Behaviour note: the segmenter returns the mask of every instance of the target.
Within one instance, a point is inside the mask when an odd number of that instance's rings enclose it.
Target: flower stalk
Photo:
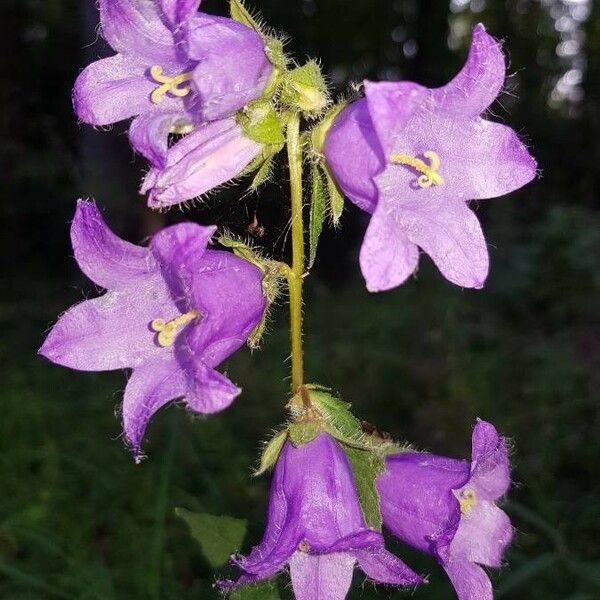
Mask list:
[[[303,383],[303,343],[302,336],[303,316],[302,312],[304,268],[305,260],[303,212],[302,166],[303,156],[300,138],[300,118],[299,113],[295,113],[290,116],[287,128],[287,145],[290,179],[292,253],[292,265],[288,276],[289,288],[290,316],[291,370],[291,389],[293,395]]]

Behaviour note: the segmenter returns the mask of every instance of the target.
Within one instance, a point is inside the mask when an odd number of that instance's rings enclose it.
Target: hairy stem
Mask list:
[[[296,393],[303,383],[303,351],[302,328],[303,317],[302,310],[302,302],[305,255],[304,238],[303,210],[302,169],[303,156],[300,139],[300,115],[296,113],[290,118],[287,129],[287,144],[290,178],[291,204],[292,267],[288,278],[289,284],[291,357],[291,383],[292,393]]]

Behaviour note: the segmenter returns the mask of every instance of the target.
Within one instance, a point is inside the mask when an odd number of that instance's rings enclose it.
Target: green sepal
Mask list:
[[[263,33],[261,27],[257,20],[254,18],[241,0],[230,0],[230,15],[232,19],[254,30],[259,33]]]
[[[199,544],[203,554],[214,569],[226,564],[232,554],[240,550],[247,531],[247,521],[227,516],[218,516],[202,513],[197,513],[181,508],[175,508],[175,514],[184,520],[188,526],[191,535]]]
[[[229,600],[280,600],[281,597],[276,584],[272,579],[268,581],[264,581],[249,585],[236,588],[228,595]]]
[[[279,38],[271,36],[267,36],[265,39],[265,52],[268,59],[278,71],[282,72],[286,69],[287,59],[284,50],[284,42]]]
[[[270,102],[260,100],[250,104],[247,108],[238,113],[237,120],[247,137],[259,143],[270,145],[279,145],[284,144],[285,140],[282,122],[276,110]]]
[[[322,155],[326,137],[336,118],[348,104],[347,102],[341,102],[331,107],[316,126],[312,128],[311,139],[313,148],[318,155]]]
[[[327,182],[329,200],[329,204],[332,220],[334,227],[339,227],[341,218],[344,208],[345,198],[337,183],[331,173],[328,167],[324,167],[324,172],[326,176]]]
[[[322,74],[321,69],[317,61],[313,60],[309,60],[308,62],[285,73],[281,95],[281,102],[293,108],[309,114],[318,114],[322,112],[329,102],[329,96],[326,84]]]
[[[381,532],[382,524],[382,517],[380,507],[380,500],[376,485],[376,478],[385,471],[385,460],[371,451],[344,445],[344,449],[351,463],[355,479],[355,482],[364,516],[367,525]]]
[[[285,429],[276,433],[266,444],[260,459],[260,464],[258,468],[254,473],[254,476],[258,477],[272,468],[276,463],[283,447],[288,438],[288,430]]]
[[[321,423],[309,420],[310,421],[301,421],[291,424],[288,429],[290,439],[294,446],[298,447],[313,441],[323,430]]]
[[[309,234],[309,257],[308,266],[309,270],[313,266],[316,256],[319,239],[321,234],[326,213],[327,193],[322,173],[319,165],[313,164],[311,170],[311,198],[310,211]]]

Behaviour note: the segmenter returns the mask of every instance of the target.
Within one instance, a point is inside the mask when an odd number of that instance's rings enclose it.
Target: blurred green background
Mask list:
[[[600,3],[579,0],[255,0],[269,24],[293,36],[288,48],[299,58],[318,55],[338,92],[350,81],[409,78],[431,86],[445,83],[464,61],[472,24],[481,20],[504,44],[511,62],[506,92],[493,108],[493,118],[510,124],[530,143],[544,176],[517,194],[478,205],[490,247],[493,268],[485,289],[479,292],[457,289],[443,280],[424,256],[416,279],[389,294],[371,295],[364,289],[356,256],[367,218],[349,205],[340,232],[328,232],[308,285],[306,350],[309,379],[332,387],[353,403],[357,415],[419,446],[445,455],[468,456],[472,423],[477,416],[490,420],[512,440],[515,484],[506,507],[519,531],[505,567],[492,575],[499,599],[590,600],[600,598],[600,437],[599,409],[600,359],[600,182]],[[178,209],[162,217],[149,214],[135,189],[144,164],[132,155],[120,124],[109,133],[77,125],[70,108],[70,87],[81,66],[109,52],[97,35],[97,14],[92,0],[4,0],[2,13],[3,41],[1,136],[0,360],[2,376],[0,430],[0,599],[216,599],[211,586],[216,575],[173,511],[174,506],[249,519],[244,551],[261,537],[269,477],[250,479],[261,442],[282,419],[287,390],[287,334],[284,307],[277,308],[262,351],[238,353],[227,365],[229,374],[245,391],[230,411],[209,419],[193,418],[174,405],[160,412],[149,428],[146,445],[148,460],[135,467],[121,440],[117,411],[126,375],[69,372],[35,356],[45,332],[62,310],[97,290],[79,274],[68,247],[68,226],[77,196],[94,196],[114,230],[136,243],[165,223],[186,218]],[[255,216],[267,232],[256,242],[275,254],[282,252],[288,200],[284,181],[240,200],[242,189],[229,189],[189,216],[244,232]],[[416,600],[453,598],[451,586],[431,560],[394,546],[413,567],[432,573],[430,585],[412,594]],[[357,572],[351,598],[401,598],[411,594],[365,585]],[[224,0],[205,1],[206,11],[224,14]],[[279,583],[283,596],[289,593],[284,576]]]

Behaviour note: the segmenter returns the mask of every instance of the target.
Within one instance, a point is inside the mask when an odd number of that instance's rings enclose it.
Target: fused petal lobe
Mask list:
[[[296,552],[290,560],[290,574],[295,597],[299,600],[344,600],[351,586],[355,559],[351,554],[343,553],[338,553],[318,555],[312,555],[302,552]]]

